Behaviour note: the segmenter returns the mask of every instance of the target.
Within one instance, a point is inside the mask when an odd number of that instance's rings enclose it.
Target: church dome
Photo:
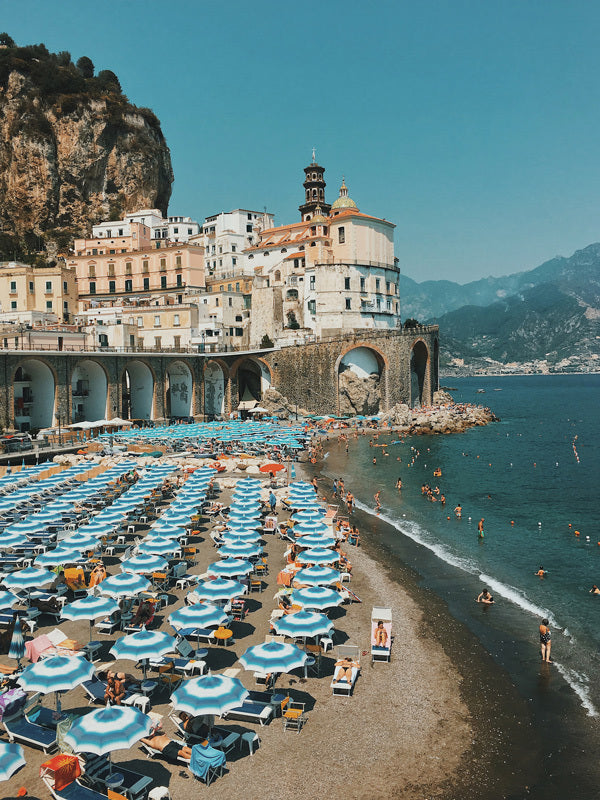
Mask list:
[[[351,209],[358,210],[356,203],[348,196],[348,191],[344,178],[339,192],[339,196],[332,205],[332,211],[337,210]]]
[[[322,214],[318,213],[317,212],[310,220],[311,223],[325,224],[327,223],[327,219]]]

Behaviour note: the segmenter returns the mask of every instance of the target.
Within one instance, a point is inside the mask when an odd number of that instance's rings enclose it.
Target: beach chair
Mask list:
[[[46,753],[52,752],[57,746],[57,740],[56,731],[38,724],[28,721],[24,714],[18,714],[20,715],[8,718],[4,716],[2,723],[7,733],[10,742],[20,742],[41,749]]]
[[[262,726],[268,724],[273,716],[273,707],[269,704],[244,701],[241,705],[233,708],[222,714],[222,718],[260,724]]]
[[[293,701],[289,701],[286,705],[282,715],[284,731],[291,730],[298,732],[302,729],[307,720],[305,712],[305,704],[303,703]]]
[[[81,598],[87,596],[87,589],[83,567],[73,567],[64,569],[64,579],[67,587],[73,591],[75,598]]]
[[[130,800],[140,800],[146,796],[148,789],[153,784],[153,779],[146,775],[142,775],[120,764],[113,769],[123,776],[123,782],[119,787],[119,793],[124,795]],[[85,782],[90,784],[92,788],[96,787],[107,788],[107,780],[110,768],[110,763],[107,756],[89,755],[85,761]]]
[[[372,662],[389,662],[391,658],[392,634],[392,608],[373,607],[371,617],[371,656]]]
[[[152,658],[149,661],[150,667],[154,669],[170,665],[173,671],[186,675],[192,675],[198,672],[202,675],[209,670],[208,669],[205,661],[197,658],[197,654],[190,644],[184,638],[179,636],[176,640],[175,647],[181,658],[166,657]]]
[[[94,676],[93,678],[81,684],[88,698],[88,705],[98,702],[105,703],[105,693],[107,685],[106,681],[101,681],[98,677]],[[125,702],[135,694],[135,687],[131,687],[126,689],[123,702]]]
[[[264,521],[263,529],[263,533],[275,534],[277,527],[277,517],[273,516],[267,516]]]
[[[195,777],[209,786],[215,778],[222,776],[225,768],[226,760],[225,753],[209,745],[196,744],[192,748],[192,756],[190,760],[190,770]]]
[[[107,800],[107,795],[94,789],[82,785],[79,780],[75,780],[60,789],[56,789],[52,783],[52,785],[48,782],[44,781],[55,800]],[[123,795],[112,793],[112,799],[121,797]]]
[[[353,666],[351,670],[351,680],[349,681],[345,678],[340,680],[342,671],[345,667],[336,665],[330,686],[333,691],[333,696],[351,696],[360,670],[360,665],[359,657],[360,651],[357,646],[349,645],[340,645],[337,649],[338,660],[350,657],[354,663],[359,665],[358,667]]]
[[[111,635],[115,630],[119,630],[121,625],[121,611],[116,611],[106,619],[98,621],[95,625],[96,630],[100,633]]]

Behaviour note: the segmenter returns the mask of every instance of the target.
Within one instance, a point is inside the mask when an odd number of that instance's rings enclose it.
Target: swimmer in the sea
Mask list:
[[[484,588],[478,596],[477,601],[479,603],[490,604],[494,604],[494,600],[488,589]]]
[[[462,506],[459,504],[455,507],[454,512],[456,517],[460,519],[462,516]]]
[[[540,566],[538,570],[535,574],[537,576],[541,578],[543,578],[547,575],[547,571],[544,570],[543,566]]]
[[[594,584],[590,590],[590,593],[596,595],[600,594],[600,590],[597,585]]]

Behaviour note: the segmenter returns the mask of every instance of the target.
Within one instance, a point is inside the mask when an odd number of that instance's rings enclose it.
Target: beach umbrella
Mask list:
[[[53,582],[57,576],[43,568],[28,567],[9,574],[2,579],[3,585],[9,589],[22,590],[26,590],[28,594],[29,601],[29,593],[32,588],[38,588]]]
[[[255,514],[251,514],[244,511],[237,511],[233,508],[229,513],[227,518],[229,522],[235,522],[247,524],[251,527],[256,523],[260,515],[257,511]]]
[[[159,537],[175,539],[186,535],[184,527],[164,523],[159,520],[156,525],[151,528],[148,533],[148,537]]]
[[[147,631],[144,625],[140,631],[126,635],[117,640],[109,652],[117,658],[143,662],[144,680],[146,675],[146,659],[164,654],[175,650],[175,640],[173,636],[160,631]]]
[[[339,554],[333,550],[321,547],[322,548],[313,548],[300,552],[296,558],[296,561],[301,563],[313,565],[328,565],[339,561]]]
[[[336,540],[332,535],[316,534],[307,534],[297,538],[297,545],[301,547],[312,548],[333,548],[336,544]]]
[[[279,619],[273,620],[272,624],[277,634],[284,635],[295,638],[305,638],[328,634],[333,630],[333,623],[328,619],[326,615],[314,612],[300,611],[295,613],[285,615]]]
[[[228,620],[228,617],[223,610],[211,604],[195,603],[192,605],[184,606],[171,613],[168,619],[173,628],[177,630],[188,627],[199,628],[203,628],[225,624]]]
[[[262,548],[249,542],[241,542],[237,543],[231,542],[226,542],[219,550],[220,555],[224,556],[228,556],[236,558],[249,558],[260,555],[262,552]]]
[[[91,662],[79,655],[67,656],[56,656],[42,659],[26,667],[16,680],[25,691],[46,693],[56,692],[56,708],[60,713],[60,705],[59,692],[66,691],[92,678],[95,673],[95,667]]]
[[[248,530],[244,531],[238,530],[229,530],[227,529],[221,533],[225,543],[240,543],[244,542],[257,543],[262,537],[261,531],[253,530]]]
[[[25,643],[22,628],[21,620],[19,616],[17,616],[12,636],[8,653],[8,657],[17,660],[17,664],[20,669],[20,660],[25,657]]]
[[[34,564],[36,567],[53,566],[59,566],[80,561],[82,558],[80,550],[74,548],[58,546],[52,550],[42,553],[35,559]]]
[[[114,599],[92,595],[89,595],[64,606],[61,612],[61,616],[66,619],[72,620],[87,619],[90,623],[90,641],[92,636],[92,630],[93,620],[102,617],[109,616],[119,609],[119,605]]]
[[[240,705],[250,693],[237,678],[231,678],[220,675],[204,675],[187,681],[171,695],[171,703],[174,709],[183,711],[193,716],[200,715],[213,715],[220,716],[230,709]]]
[[[285,465],[280,463],[268,463],[259,467],[259,471],[265,473],[273,472],[276,473],[284,469],[285,469]]]
[[[11,592],[2,590],[0,590],[0,610],[2,610],[10,608],[18,602],[20,602],[20,598]]]
[[[258,519],[254,520],[229,520],[226,524],[227,530],[234,532],[245,532],[251,530],[261,529],[263,525],[262,521]]]
[[[0,550],[4,550],[22,546],[28,542],[28,538],[25,534],[18,532],[9,532],[5,529],[0,539]]]
[[[100,592],[111,597],[135,597],[139,592],[148,590],[151,585],[150,581],[138,574],[125,572],[123,573],[111,576],[102,581],[100,585]]]
[[[76,720],[65,735],[64,740],[75,752],[83,752],[103,755],[108,753],[109,757],[109,775],[112,775],[112,763],[110,753],[116,750],[128,750],[140,739],[149,735],[152,725],[151,718],[134,707],[110,706],[87,713]]]
[[[317,507],[313,508],[307,508],[300,510],[296,512],[292,515],[294,519],[298,522],[310,521],[322,521],[323,517],[324,511],[321,507]]]
[[[18,769],[26,764],[24,753],[22,746],[16,743],[0,742],[0,781],[8,780]]]
[[[304,665],[308,657],[307,653],[294,645],[280,642],[272,641],[249,647],[239,659],[245,669],[263,674],[276,673],[286,673]]]
[[[168,569],[168,562],[164,559],[156,555],[146,554],[142,554],[123,561],[120,566],[122,572],[126,572],[144,574],[154,572],[161,572]]]
[[[313,609],[324,609],[341,605],[343,600],[340,594],[336,591],[326,587],[318,586],[314,586],[296,590],[292,592],[290,597],[292,604]]]
[[[138,547],[138,554],[143,555],[154,555],[158,556],[163,555],[171,555],[180,550],[180,546],[176,539],[171,539],[163,537],[148,537],[142,541]]]
[[[325,586],[333,584],[340,581],[341,573],[337,570],[324,566],[315,565],[311,567],[302,569],[295,574],[294,581],[299,584],[303,584],[315,586],[323,585]]]
[[[62,547],[74,548],[81,551],[84,550],[93,550],[99,548],[99,542],[97,538],[85,533],[75,532],[59,542]]]
[[[219,562],[215,562],[209,565],[207,569],[208,575],[212,575],[228,577],[242,575],[247,575],[254,570],[253,564],[245,560],[228,557]]]
[[[214,601],[225,600],[230,600],[242,594],[246,593],[247,587],[238,581],[216,578],[216,579],[200,583],[193,592],[202,600]]]

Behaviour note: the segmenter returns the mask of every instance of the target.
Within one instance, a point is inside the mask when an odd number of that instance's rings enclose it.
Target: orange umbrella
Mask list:
[[[267,473],[270,472],[276,472],[285,469],[285,465],[277,463],[273,463],[269,464],[266,464],[260,467],[258,471]]]

